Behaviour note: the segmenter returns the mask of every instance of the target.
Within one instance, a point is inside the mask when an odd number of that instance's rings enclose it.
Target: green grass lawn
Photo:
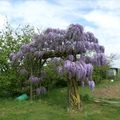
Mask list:
[[[103,104],[91,102],[83,102],[82,100],[82,108],[80,112],[78,113],[71,113],[67,112],[67,98],[66,100],[67,93],[66,95],[67,91],[66,88],[61,88],[59,89],[55,89],[53,90],[49,93],[44,96],[42,96],[41,100],[37,100],[33,102],[27,101],[18,101],[11,99],[1,99],[0,102],[0,120],[120,120],[120,107],[118,106],[111,105],[107,104]],[[88,88],[82,88],[84,89],[80,89],[81,94],[83,95],[87,94],[92,95]],[[106,86],[102,85],[101,84],[101,88],[100,88],[100,84],[96,89],[101,89]],[[112,86],[119,83],[110,83],[111,87]]]

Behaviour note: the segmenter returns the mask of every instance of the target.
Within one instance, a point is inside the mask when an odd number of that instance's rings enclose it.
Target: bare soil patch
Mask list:
[[[107,84],[104,88],[100,88],[96,89],[95,90],[93,93],[94,96],[98,97],[111,98],[115,98],[120,99],[120,82],[117,83],[112,85],[108,85],[107,87]]]

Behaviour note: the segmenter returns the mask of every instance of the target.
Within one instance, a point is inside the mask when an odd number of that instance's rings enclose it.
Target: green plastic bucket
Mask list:
[[[23,94],[19,96],[15,99],[21,101],[25,100],[29,99],[28,98],[27,94]]]

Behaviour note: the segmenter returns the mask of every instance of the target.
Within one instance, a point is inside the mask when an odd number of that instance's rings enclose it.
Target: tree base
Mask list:
[[[68,111],[80,111],[81,107],[81,104],[79,92],[77,81],[74,79],[72,79],[68,81]]]

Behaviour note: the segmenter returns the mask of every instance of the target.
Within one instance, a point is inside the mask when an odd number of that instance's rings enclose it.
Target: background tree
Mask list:
[[[108,64],[101,66],[95,66],[97,65],[94,66],[93,75],[93,79],[97,85],[98,84],[102,82],[102,81],[108,79],[108,75],[107,75],[109,68],[110,70],[110,65]]]
[[[19,92],[21,91],[19,89],[21,88],[20,83],[21,85],[21,79],[23,78],[19,78],[18,75],[19,75],[18,72],[15,67],[12,67],[10,63],[9,56],[11,52],[15,52],[15,51],[19,50],[20,46],[23,44],[28,43],[30,42],[32,37],[34,33],[34,28],[28,25],[27,25],[23,27],[19,26],[18,28],[14,29],[11,27],[9,23],[7,23],[5,27],[5,28],[0,31],[0,96],[6,96],[6,98],[9,94],[10,96]]]
[[[104,54],[104,47],[98,44],[98,41],[93,34],[93,33],[88,32],[84,32],[83,26],[82,26],[78,24],[74,25],[75,24],[71,24],[68,28],[67,30],[54,29],[50,28],[47,29],[38,35],[34,35],[32,42],[29,43],[21,46],[21,47],[17,53],[12,53],[10,57],[13,63],[18,65],[19,67],[24,69],[24,72],[28,74],[29,78],[28,80],[30,84],[30,94],[31,100],[33,97],[33,91],[36,91],[37,94],[43,93],[46,91],[44,87],[42,85],[41,87],[42,75],[42,69],[44,64],[51,58],[60,58],[64,61],[62,65],[62,62],[61,65],[58,70],[60,73],[64,73],[63,72],[67,75],[68,83],[68,101],[70,110],[80,110],[80,98],[78,90],[78,86],[77,81],[82,81],[87,80],[92,90],[93,86],[94,88],[94,83],[92,79],[92,74],[93,68],[92,64],[94,64],[100,66],[106,64],[106,58]]]

